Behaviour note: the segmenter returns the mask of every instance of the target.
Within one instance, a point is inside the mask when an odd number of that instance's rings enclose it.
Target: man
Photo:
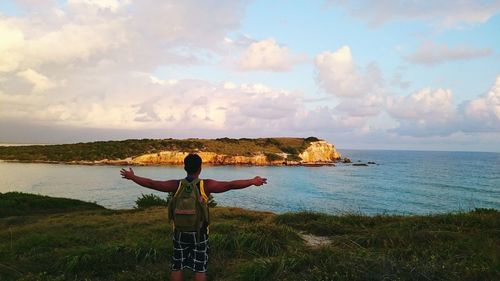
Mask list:
[[[242,189],[253,185],[260,186],[267,183],[267,179],[257,176],[252,179],[228,181],[219,181],[208,179],[201,181],[198,179],[201,172],[202,160],[200,156],[196,154],[188,154],[184,160],[184,168],[187,174],[186,180],[174,180],[158,181],[147,178],[136,176],[130,167],[128,171],[123,168],[120,172],[123,178],[131,180],[140,185],[149,188],[165,192],[177,192],[184,184],[194,183],[198,190],[199,194],[205,195],[204,205],[208,213],[206,198],[212,193],[220,193],[235,189]],[[208,280],[206,275],[208,259],[208,217],[206,222],[202,223],[199,230],[194,232],[182,232],[175,229],[173,235],[173,243],[174,249],[171,264],[171,281],[183,281],[183,268],[189,268],[195,272],[195,280],[200,281]]]

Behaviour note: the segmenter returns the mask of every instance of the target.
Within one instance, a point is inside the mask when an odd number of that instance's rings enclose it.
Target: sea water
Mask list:
[[[313,211],[337,214],[341,213],[378,214],[423,214],[464,211],[476,208],[491,208],[500,209],[500,153],[357,150],[340,150],[342,154],[348,156],[356,163],[376,162],[367,166],[356,166],[339,163],[334,167],[318,167],[286,166],[272,167],[220,166],[204,166],[201,177],[219,180],[248,179],[257,175],[268,178],[268,184],[260,187],[252,187],[213,195],[219,205],[277,212],[300,211]],[[159,192],[141,187],[130,181],[122,179],[119,174],[121,166],[97,166],[50,164],[35,164],[0,162],[0,192],[16,191],[91,201],[113,209],[133,208],[136,200],[140,195],[153,193],[166,198],[166,193]],[[162,180],[183,178],[185,174],[181,166],[150,166],[148,167],[132,167],[137,175]]]

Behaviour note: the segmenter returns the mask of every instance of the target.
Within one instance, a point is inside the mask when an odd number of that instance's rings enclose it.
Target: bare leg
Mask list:
[[[205,272],[199,273],[201,272],[196,272],[195,275],[195,281],[206,281],[207,279],[207,277]]]
[[[172,271],[171,273],[170,280],[173,281],[183,281],[184,277],[183,279],[183,271],[181,270],[177,270],[179,271]]]

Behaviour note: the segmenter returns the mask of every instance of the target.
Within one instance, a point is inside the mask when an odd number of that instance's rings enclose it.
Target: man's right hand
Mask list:
[[[264,184],[267,184],[267,178],[262,178],[259,176],[257,176],[252,179],[252,181],[253,185],[258,186],[260,186]]]
[[[128,171],[124,169],[121,170],[120,173],[122,176],[122,178],[129,179],[129,180],[133,178],[135,175],[133,170],[129,166],[129,170]]]

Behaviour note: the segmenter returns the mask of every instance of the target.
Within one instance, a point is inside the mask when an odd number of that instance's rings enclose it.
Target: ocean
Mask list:
[[[352,213],[369,215],[384,214],[395,214],[408,215],[466,211],[476,208],[491,208],[500,209],[500,153],[474,152],[387,151],[380,150],[339,150],[342,154],[352,159],[354,163],[375,162],[367,166],[356,166],[339,163],[334,167],[288,167],[204,166],[201,177],[221,180],[246,179],[259,175],[268,179],[268,184],[261,187],[251,187],[241,190],[235,190],[213,195],[219,205],[240,207],[249,209],[269,211],[280,213],[292,211],[313,211],[334,214]],[[119,174],[120,166],[96,166],[0,162],[0,192],[16,191],[91,201],[113,209],[126,209],[134,207],[136,199],[142,194],[152,193],[163,197],[167,194],[141,187],[130,181],[122,179]],[[175,166],[132,167],[137,175],[161,180],[182,178],[186,175],[181,166]]]

